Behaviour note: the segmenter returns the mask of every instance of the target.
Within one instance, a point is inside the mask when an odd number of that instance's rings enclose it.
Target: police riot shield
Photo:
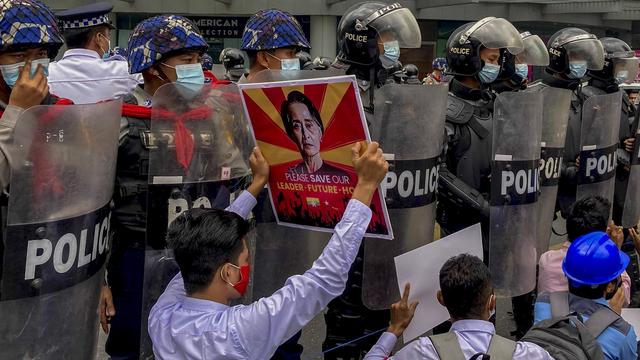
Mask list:
[[[522,295],[534,289],[536,281],[536,259],[537,227],[531,225],[537,223],[538,212],[537,205],[539,186],[539,168],[543,97],[539,91],[504,92],[495,99],[493,121],[493,144],[490,205],[489,265],[497,295],[507,297]]]
[[[287,278],[293,275],[300,274],[308,270],[319,256],[331,237],[329,233],[282,226],[277,225],[274,211],[266,189],[259,196],[254,212],[256,223],[255,234],[256,240],[255,257],[252,274],[253,296],[254,300],[270,295],[283,286]],[[250,82],[255,83],[320,78],[345,74],[336,72],[305,70],[290,71],[264,70],[254,75]]]
[[[4,233],[0,303],[0,345],[3,359],[92,359],[96,357],[99,318],[97,312],[100,292],[104,279],[104,269],[110,246],[109,229],[121,108],[121,100],[98,104],[67,106],[38,106],[25,111],[18,120],[14,133],[14,144],[9,148],[11,172],[8,208],[4,208],[3,219],[7,223]]]
[[[579,168],[577,178],[577,184],[576,200],[590,196],[599,195],[613,202],[617,161],[616,152],[618,145],[618,135],[622,104],[622,92],[616,92],[610,94],[590,96],[583,104],[579,161]]]
[[[149,150],[149,176],[147,206],[147,221],[142,312],[141,359],[153,358],[152,346],[147,331],[148,314],[168,283],[178,273],[178,266],[165,240],[168,227],[181,213],[193,208],[210,208],[225,209],[231,202],[248,184],[250,169],[248,161],[253,145],[249,124],[243,114],[238,90],[235,84],[222,85],[216,84],[193,88],[178,84],[166,84],[157,90],[154,96],[150,130],[145,135]]]
[[[532,89],[542,91],[543,101],[543,110],[540,164],[539,168],[540,172],[539,178],[540,190],[538,201],[538,219],[537,223],[538,229],[537,235],[538,239],[536,248],[538,258],[548,250],[552,229],[552,225],[554,218],[558,186],[561,170],[572,94],[570,90],[541,85]]]
[[[438,158],[441,153],[444,140],[444,123],[448,91],[446,86],[434,85],[418,86],[394,84],[388,84],[376,91],[374,120],[370,127],[372,140],[379,142],[390,164],[389,172],[383,182],[383,189],[390,218],[394,231],[394,241],[366,238],[364,247],[363,302],[369,309],[376,310],[387,309],[400,298],[395,270],[394,257],[412,250],[433,241],[436,207],[436,192],[438,181]]]
[[[630,159],[630,172],[628,182],[627,189],[622,218],[622,226],[628,228],[636,226],[640,221],[640,128],[636,130],[635,137],[635,144],[633,152]]]

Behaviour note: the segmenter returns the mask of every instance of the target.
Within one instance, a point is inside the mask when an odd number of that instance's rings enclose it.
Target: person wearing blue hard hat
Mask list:
[[[49,78],[50,86],[53,92],[59,95],[70,99],[79,104],[95,103],[127,94],[142,80],[138,77],[131,76],[128,71],[126,63],[121,61],[108,61],[111,47],[111,33],[115,28],[111,23],[108,15],[114,6],[107,2],[98,2],[62,11],[55,13],[63,28],[63,35],[68,49],[60,60],[51,64]]]
[[[103,285],[99,311],[103,330],[109,333],[105,349],[112,359],[139,359],[141,336],[142,312],[146,230],[147,226],[147,188],[149,168],[149,135],[151,127],[152,99],[157,89],[165,84],[177,82],[188,85],[203,85],[205,80],[201,64],[201,56],[207,50],[208,45],[195,25],[185,17],[173,15],[162,15],[149,18],[139,23],[129,37],[127,59],[131,74],[140,74],[145,81],[123,97],[124,103],[116,172],[116,186],[111,227],[113,231],[111,253],[108,264],[107,284]]]
[[[53,13],[45,4],[36,0],[1,0],[0,6],[0,75],[0,150],[0,189],[4,191],[8,187],[12,154],[10,147],[13,141],[13,134],[16,122],[24,111],[36,105],[51,105],[59,102],[59,98],[50,94],[47,78],[50,59],[54,58],[63,43],[62,36]]]
[[[297,52],[304,49],[309,50],[311,46],[305,36],[301,26],[297,20],[287,12],[276,9],[260,10],[248,20],[243,33],[241,49],[247,53],[250,64],[248,79],[258,72],[265,69],[280,70],[300,70],[299,60],[296,56]],[[244,76],[237,82],[246,82]]]
[[[621,276],[627,267],[630,260],[629,256],[622,252],[606,233],[597,231],[579,237],[572,242],[562,263],[562,269],[569,282],[569,294],[559,293],[545,294],[539,297],[535,307],[535,322],[565,316],[569,313],[577,313],[600,345],[605,358],[626,360],[637,359],[637,344],[635,331],[632,326],[620,317],[621,310],[624,299]],[[592,330],[600,326],[589,326],[589,318],[600,320],[604,318],[609,319],[600,330]],[[559,313],[562,309],[565,313]]]

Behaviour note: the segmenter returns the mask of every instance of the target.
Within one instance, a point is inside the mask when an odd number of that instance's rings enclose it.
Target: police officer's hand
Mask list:
[[[31,65],[32,67],[31,61],[27,61],[25,65],[20,72],[19,76],[11,92],[9,100],[9,105],[16,106],[26,110],[33,106],[40,105],[47,95],[49,91],[47,80],[42,66],[38,64],[38,68],[33,78],[30,77]]]
[[[624,146],[626,151],[630,153],[632,153],[634,149],[635,143],[635,138],[629,138],[625,140],[624,141]]]
[[[408,282],[405,286],[402,298],[391,306],[391,317],[390,324],[387,331],[393,333],[397,338],[401,336],[410,323],[415,313],[415,311],[419,303],[418,301],[413,301],[410,305],[408,301],[410,290],[410,285]]]
[[[607,235],[609,236],[618,247],[619,248],[621,248],[624,241],[624,237],[623,228],[624,227],[618,226],[611,220],[610,220],[606,230]]]
[[[99,306],[99,315],[101,326],[106,335],[109,331],[109,324],[112,318],[115,314],[115,308],[113,302],[112,293],[110,289],[107,285],[103,285],[101,290]]]
[[[364,205],[369,205],[375,191],[380,183],[387,174],[389,165],[384,158],[382,149],[380,149],[377,142],[372,142],[368,144],[362,155],[363,145],[359,142],[352,147],[352,159],[358,178],[358,182],[351,198],[361,201]]]
[[[251,184],[247,190],[255,197],[257,197],[268,181],[269,175],[269,165],[263,155],[261,151],[258,147],[255,147],[249,159],[251,170],[252,170],[253,180]]]

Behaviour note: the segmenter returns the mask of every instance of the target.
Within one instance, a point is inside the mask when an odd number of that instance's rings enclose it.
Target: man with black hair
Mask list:
[[[126,62],[114,61],[104,61],[109,57],[111,45],[110,41],[111,33],[115,28],[110,22],[108,15],[114,6],[106,2],[99,2],[63,11],[56,14],[63,27],[63,35],[68,49],[60,60],[51,64],[49,71],[49,82],[52,92],[69,99],[78,104],[94,103],[128,94],[142,79],[129,74]]]
[[[319,112],[308,97],[299,91],[293,91],[288,94],[287,99],[281,104],[281,115],[287,134],[290,138],[297,146],[302,158],[302,161],[289,169],[288,171],[300,174],[326,174],[342,176],[347,176],[347,173],[336,167],[331,165],[323,160],[320,155],[320,146],[324,132],[324,127]]]
[[[173,251],[181,272],[172,280],[152,310],[149,319],[149,333],[153,342],[154,354],[159,359],[202,358],[204,353],[210,359],[268,359],[280,345],[301,329],[344,290],[349,270],[357,254],[362,238],[371,219],[370,203],[375,191],[387,172],[388,166],[377,143],[371,142],[361,156],[362,145],[358,142],[352,149],[353,164],[358,176],[358,182],[348,206],[329,243],[312,268],[303,274],[290,277],[283,287],[267,298],[263,298],[247,306],[241,305],[230,307],[230,302],[241,297],[246,289],[250,275],[249,252],[244,237],[250,228],[244,219],[256,203],[255,198],[268,180],[268,165],[257,149],[250,160],[255,178],[247,192],[242,193],[227,210],[237,214],[216,210],[190,210],[176,219],[169,228],[167,241]]]
[[[392,306],[392,312],[390,326],[366,356],[364,360],[385,359],[419,359],[461,358],[468,359],[488,354],[497,359],[504,359],[504,353],[494,353],[498,344],[512,354],[512,359],[553,359],[546,351],[537,345],[527,342],[514,342],[496,335],[494,325],[488,321],[496,307],[496,299],[489,270],[479,257],[467,254],[461,254],[446,261],[439,273],[440,290],[436,293],[438,302],[447,308],[453,323],[449,333],[420,338],[408,345],[393,356],[389,357],[398,339],[409,324],[417,306],[417,302],[408,305],[409,284],[406,285],[402,299]]]
[[[595,231],[606,231],[620,246],[623,240],[623,235],[621,229],[613,224],[609,217],[611,206],[610,201],[599,196],[592,196],[581,199],[574,204],[567,219],[566,225],[568,237],[568,241],[564,242],[559,250],[551,250],[543,254],[540,258],[539,263],[538,286],[538,294],[567,291],[568,287],[567,279],[564,275],[562,268],[562,263],[572,242],[579,237]],[[630,300],[630,288],[631,282],[629,277],[625,271],[621,275],[623,283],[623,289],[625,297],[625,305],[628,305]]]

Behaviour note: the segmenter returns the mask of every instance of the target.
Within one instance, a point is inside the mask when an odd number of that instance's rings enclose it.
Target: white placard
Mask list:
[[[439,283],[439,273],[442,266],[451,257],[465,253],[475,255],[482,259],[483,253],[481,227],[479,223],[463,230],[404,254],[394,257],[399,289],[401,294],[407,281],[411,284],[410,302],[416,299],[420,302],[416,310],[414,318],[403,334],[404,343],[407,343],[428,331],[449,318],[446,308],[439,304],[436,298],[437,292],[440,288]]]

